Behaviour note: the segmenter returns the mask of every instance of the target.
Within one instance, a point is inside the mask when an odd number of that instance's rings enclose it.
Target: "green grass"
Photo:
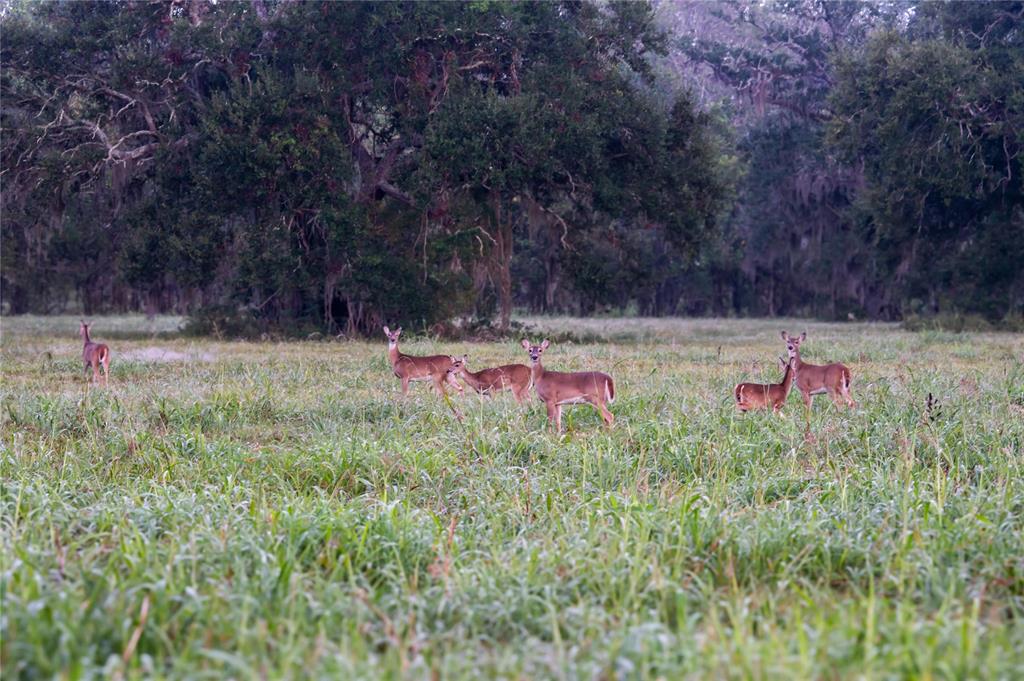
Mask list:
[[[590,407],[567,408],[567,435],[548,432],[541,404],[519,408],[508,393],[496,399],[454,398],[466,415],[463,423],[422,383],[403,402],[380,343],[218,343],[168,337],[181,320],[95,319],[94,336],[112,340],[111,387],[87,390],[82,377],[76,319],[2,319],[0,660],[5,679],[114,677],[701,678],[1021,678],[1024,670],[1024,335],[908,333],[886,325],[832,325],[797,322],[531,319],[548,332],[583,331],[609,340],[592,344],[555,343],[544,356],[549,369],[605,369],[617,379],[616,428],[607,433]],[[735,413],[730,392],[736,381],[776,379],[780,329],[807,330],[806,360],[842,360],[852,368],[856,411],[838,411],[822,396],[816,397],[809,425],[795,393],[781,415]],[[423,340],[402,346],[409,353],[468,353],[474,367],[526,359],[516,344],[445,344]],[[179,361],[154,360],[154,347],[172,350]],[[939,400],[938,412],[926,413],[928,392]]]

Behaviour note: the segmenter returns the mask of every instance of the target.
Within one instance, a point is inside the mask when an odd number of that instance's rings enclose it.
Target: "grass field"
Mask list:
[[[799,322],[527,319],[550,334],[572,331],[606,342],[553,344],[544,357],[548,369],[602,369],[616,377],[615,430],[606,432],[590,406],[568,408],[567,435],[552,435],[539,402],[520,409],[508,393],[494,400],[458,397],[463,423],[423,383],[403,402],[380,342],[228,343],[174,338],[180,320],[95,319],[94,336],[112,345],[111,386],[86,390],[75,318],[4,318],[2,322],[2,550],[0,652],[4,679],[58,677],[600,678],[1024,678],[1024,335],[908,334],[886,325],[831,325]],[[781,415],[735,413],[730,392],[737,381],[778,378],[779,329],[808,330],[804,359],[844,361],[851,367],[857,410],[838,412],[824,396],[816,397],[809,425],[796,393]],[[517,343],[476,344],[412,341],[401,346],[406,353],[466,352],[473,367],[526,359]]]

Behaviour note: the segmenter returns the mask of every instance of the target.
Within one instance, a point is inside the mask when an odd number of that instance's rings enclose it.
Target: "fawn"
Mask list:
[[[516,401],[521,404],[527,399],[532,382],[531,369],[523,364],[513,364],[484,369],[474,373],[467,368],[468,358],[465,354],[460,358],[451,356],[452,367],[448,369],[449,374],[460,376],[465,383],[479,394],[488,396],[507,389],[511,390]]]
[[[90,339],[89,331],[90,325],[81,320],[79,333],[83,340],[83,355],[84,369],[87,375],[91,365],[93,372],[93,382],[99,382],[99,366],[103,366],[103,385],[107,385],[109,373],[110,352],[107,345],[94,342]]]
[[[401,380],[403,396],[407,396],[410,381],[432,381],[439,395],[446,396],[444,383],[449,383],[459,393],[463,393],[463,388],[448,371],[452,364],[451,357],[447,355],[425,356],[417,356],[405,355],[398,350],[398,341],[402,330],[400,326],[393,332],[385,325],[383,330],[388,339],[388,354],[395,376]]]
[[[812,396],[818,394],[828,394],[838,409],[841,396],[849,407],[857,406],[850,394],[851,371],[842,363],[833,363],[825,365],[816,365],[804,363],[800,357],[799,349],[807,334],[803,332],[799,337],[789,336],[786,331],[782,331],[781,336],[786,343],[797,388],[801,393],[806,409],[810,409]]]
[[[780,356],[779,361],[784,373],[780,383],[776,384],[768,384],[740,383],[735,386],[734,393],[737,408],[740,412],[771,407],[773,413],[779,411],[785,403],[791,390],[793,379],[792,360],[786,362]]]
[[[611,428],[614,421],[614,417],[605,404],[614,402],[615,394],[613,379],[607,374],[600,372],[579,372],[569,373],[549,371],[545,370],[541,362],[541,355],[549,346],[549,341],[545,340],[539,345],[531,345],[528,340],[522,339],[522,346],[528,352],[531,362],[532,383],[540,400],[545,403],[549,420],[555,427],[557,432],[561,432],[561,410],[563,405],[571,404],[588,403],[596,407],[600,412],[607,428]]]

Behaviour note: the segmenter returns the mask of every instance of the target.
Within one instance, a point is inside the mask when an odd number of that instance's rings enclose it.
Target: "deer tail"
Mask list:
[[[737,384],[734,389],[734,393],[735,399],[737,403],[741,403],[743,400],[743,384]]]
[[[615,392],[613,379],[610,377],[608,377],[605,383],[605,387],[606,397],[608,403],[613,403],[615,398]]]
[[[849,391],[851,380],[851,373],[848,368],[844,367],[843,369],[843,373],[842,377],[845,389]]]

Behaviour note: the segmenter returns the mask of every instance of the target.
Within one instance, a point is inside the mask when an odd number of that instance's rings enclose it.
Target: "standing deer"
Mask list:
[[[395,376],[401,380],[403,396],[408,396],[409,381],[419,381],[432,380],[439,395],[446,396],[444,385],[445,381],[451,384],[459,394],[463,393],[463,387],[447,372],[451,365],[451,357],[447,355],[425,356],[412,356],[401,353],[398,348],[398,341],[402,330],[400,326],[393,332],[385,325],[383,330],[388,339],[388,354]]]
[[[605,405],[614,402],[615,394],[613,379],[607,374],[600,372],[580,372],[568,373],[548,371],[544,369],[540,358],[544,350],[549,347],[549,341],[545,340],[539,345],[531,345],[528,340],[522,339],[522,346],[530,355],[532,382],[539,399],[545,403],[549,420],[555,425],[557,432],[561,432],[561,410],[563,405],[587,402],[598,409],[607,427],[611,428],[615,418]]]
[[[99,382],[99,366],[103,366],[103,386],[108,384],[110,353],[107,345],[93,342],[90,338],[89,331],[90,325],[81,320],[79,333],[83,340],[83,355],[84,369],[87,375],[91,365],[93,372],[93,382]]]
[[[833,363],[826,365],[814,365],[805,363],[801,360],[799,350],[801,344],[806,338],[806,331],[798,337],[790,336],[783,330],[780,335],[786,343],[795,379],[797,389],[801,392],[805,407],[810,410],[812,395],[828,393],[836,407],[840,406],[841,396],[849,407],[857,406],[849,392],[851,376],[850,370],[842,363]]]
[[[784,373],[780,383],[766,385],[762,384],[744,383],[737,384],[734,389],[734,394],[737,408],[740,412],[771,407],[773,413],[778,412],[784,405],[791,390],[793,380],[792,359],[788,363],[780,357],[779,361]]]
[[[465,354],[462,358],[451,356],[452,364],[448,371],[451,375],[459,376],[471,388],[479,394],[488,396],[507,389],[511,390],[516,401],[521,404],[528,399],[532,379],[530,367],[520,364],[513,364],[484,369],[474,373],[467,368],[468,358]]]

